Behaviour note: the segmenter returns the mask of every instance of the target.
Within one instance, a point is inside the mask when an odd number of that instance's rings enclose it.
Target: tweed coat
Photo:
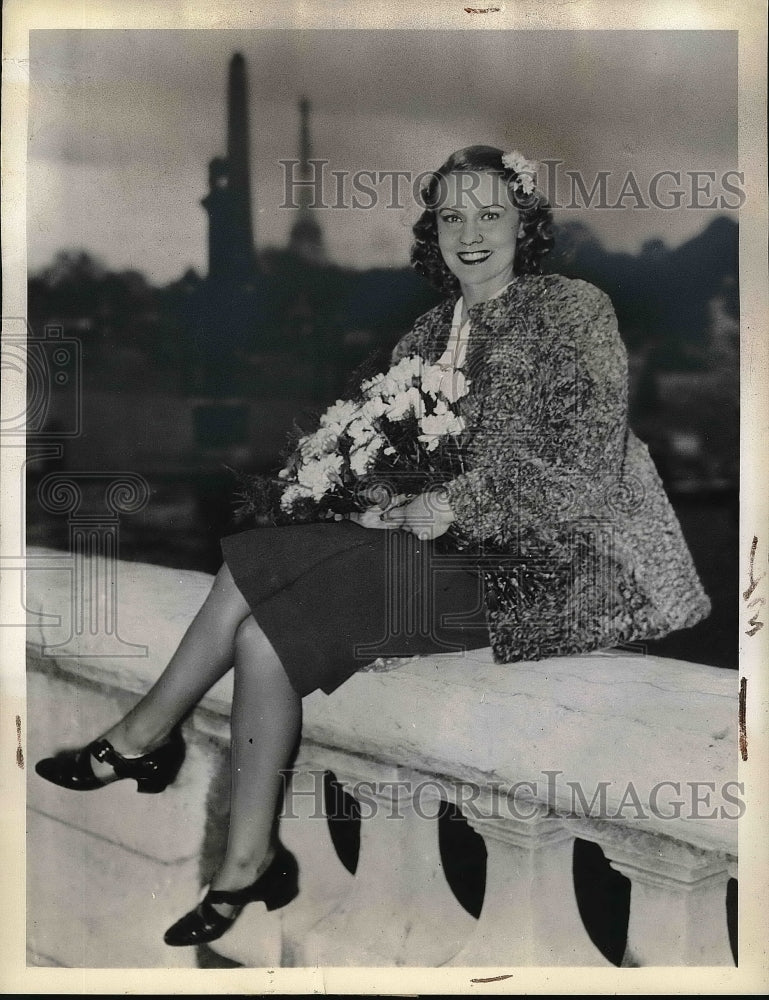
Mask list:
[[[569,654],[654,638],[693,625],[709,614],[710,607],[674,513],[647,449],[627,425],[627,360],[611,302],[606,294],[584,281],[551,275],[517,277],[499,296],[469,308],[470,334],[465,370],[471,387],[463,402],[465,471],[446,484],[457,527],[485,553],[477,563],[486,581],[486,614],[494,658],[501,662]],[[455,301],[447,300],[419,318],[393,350],[393,362],[410,353],[420,353],[429,363],[440,357],[448,340]]]

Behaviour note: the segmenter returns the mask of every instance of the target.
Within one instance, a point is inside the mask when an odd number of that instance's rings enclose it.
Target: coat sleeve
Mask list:
[[[504,357],[486,397],[482,416],[468,449],[470,471],[447,483],[448,496],[458,527],[470,538],[508,542],[521,530],[540,529],[575,519],[599,516],[606,508],[606,498],[621,476],[627,425],[627,359],[610,299],[589,283],[574,281],[566,300],[548,307],[548,322],[539,334],[539,345],[527,370],[513,349]]]

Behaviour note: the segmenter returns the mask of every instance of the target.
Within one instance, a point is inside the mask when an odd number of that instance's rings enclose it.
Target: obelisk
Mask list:
[[[210,281],[241,284],[254,278],[255,266],[254,239],[252,217],[249,152],[248,106],[246,68],[243,55],[237,52],[230,60],[227,99],[227,157],[213,159],[209,166],[209,194],[201,201],[209,216],[209,267],[208,276]]]

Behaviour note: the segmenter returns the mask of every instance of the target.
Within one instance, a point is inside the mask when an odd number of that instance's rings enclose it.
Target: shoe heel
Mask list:
[[[264,901],[268,911],[272,911],[286,905],[296,898],[299,892],[298,879],[298,866],[294,857],[289,858],[285,875],[272,885],[269,892],[265,894]]]
[[[137,791],[141,793],[150,794],[161,793],[176,780],[186,755],[184,744],[161,748],[160,752],[155,755],[156,771],[146,777],[136,777]]]
[[[136,779],[137,783],[137,792],[148,794],[156,794],[161,793],[172,783],[165,776],[161,778]]]
[[[294,884],[283,887],[280,893],[277,891],[264,901],[268,911],[272,911],[287,905],[298,895],[298,885]]]

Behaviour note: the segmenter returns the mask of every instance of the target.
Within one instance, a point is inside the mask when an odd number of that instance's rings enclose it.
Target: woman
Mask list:
[[[175,779],[185,753],[177,724],[228,669],[234,666],[231,814],[225,857],[204,900],[165,932],[168,945],[210,942],[225,932],[248,901],[263,900],[270,909],[288,903],[298,892],[298,865],[273,832],[282,774],[301,732],[301,697],[319,687],[329,694],[357,669],[380,655],[401,656],[491,646],[499,663],[588,650],[659,636],[694,624],[709,612],[709,604],[647,450],[626,427],[626,360],[611,304],[603,293],[584,282],[538,274],[550,243],[550,211],[532,184],[531,165],[519,155],[477,145],[454,153],[432,177],[424,192],[426,208],[414,228],[413,266],[450,294],[446,301],[420,318],[393,351],[393,362],[411,353],[468,372],[471,392],[461,403],[467,429],[466,472],[400,506],[375,507],[339,522],[257,529],[223,539],[224,563],[207,598],[162,676],[127,716],[87,747],[39,762],[37,773],[66,788],[92,789],[121,778],[134,777],[139,791],[158,792]],[[440,556],[434,543],[452,527],[467,541],[465,566],[436,574],[425,572]],[[422,624],[405,633],[383,614],[394,594]]]

